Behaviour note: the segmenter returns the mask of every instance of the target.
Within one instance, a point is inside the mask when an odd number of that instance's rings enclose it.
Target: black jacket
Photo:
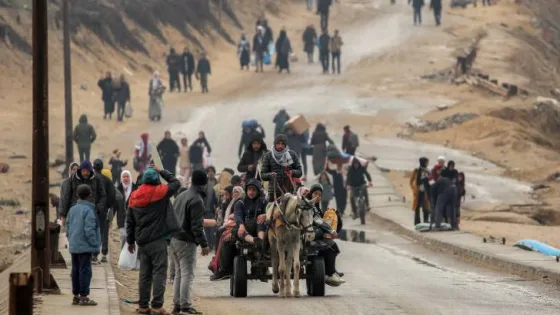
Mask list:
[[[299,135],[295,133],[295,131],[291,134],[284,132],[288,139],[288,143],[289,148],[298,154],[298,156],[301,156],[303,148],[303,146],[306,142],[306,138],[305,138],[304,134]]]
[[[293,178],[301,178],[303,173],[302,168],[299,157],[293,150],[289,150],[289,154],[292,156],[293,163],[287,167],[282,166],[275,161],[272,155],[272,151],[268,151],[264,156],[261,171],[261,176],[262,180],[267,181],[272,181],[271,173],[276,173],[276,179],[278,184],[282,185],[284,190],[288,189],[290,191],[283,191],[286,192],[291,192],[295,188],[292,187],[286,172],[287,168],[291,170]],[[268,186],[268,193],[272,195],[274,194],[274,183],[270,182]]]
[[[347,177],[347,185],[351,187],[360,187],[367,184],[365,178],[364,180],[364,175],[370,183],[372,180],[371,176],[367,170],[366,168],[361,165],[357,168],[355,168],[352,166],[349,167]]]
[[[97,216],[101,215],[106,216],[107,212],[107,196],[104,184],[98,176],[94,174],[93,169],[89,171],[91,174],[90,178],[86,179],[82,178],[81,170],[78,170],[72,177],[70,181],[70,185],[65,185],[65,189],[61,192],[60,209],[60,214],[62,217],[66,217],[70,208],[75,205],[78,199],[77,192],[77,187],[83,184],[87,185],[91,188]]]
[[[210,63],[208,59],[204,58],[205,59],[200,59],[198,62],[196,72],[199,74],[211,74],[211,67]]]
[[[238,156],[239,156],[243,153],[243,149],[248,148],[251,143],[256,139],[259,138],[263,139],[265,138],[265,134],[264,129],[260,126],[261,131],[255,130],[257,129],[252,129],[250,133],[247,133],[243,130],[242,135],[240,140],[238,152]]]
[[[247,145],[246,149],[241,158],[237,168],[238,171],[246,173],[246,178],[250,179],[255,178],[256,174],[256,168],[258,162],[263,156],[267,149],[266,145],[264,141],[261,136],[257,136]],[[252,146],[252,142],[257,140],[261,142],[261,150],[257,152],[253,150]],[[255,167],[252,171],[249,171],[248,168],[250,165],[254,165]]]
[[[319,38],[319,48],[320,52],[324,52],[323,53],[331,51],[330,50],[330,44],[331,36],[327,34],[321,34]]]
[[[166,62],[168,67],[168,72],[180,72],[182,67],[183,63],[180,56],[175,53],[171,53],[173,54],[168,55]]]
[[[453,183],[455,183],[457,182],[458,172],[456,169],[451,170],[448,168],[446,168],[441,171],[441,177],[445,177],[451,179]]]
[[[179,156],[179,147],[176,142],[172,139],[164,139],[157,145],[158,154],[159,152],[164,167],[169,166],[176,166],[177,160]],[[175,173],[176,169],[168,169],[170,172]]]
[[[181,72],[184,74],[188,74],[192,75],[194,73],[195,69],[195,62],[194,57],[191,52],[187,52],[182,54],[182,65]]]
[[[447,189],[454,185],[451,179],[444,177],[440,177],[431,187],[430,192],[431,190],[431,194],[430,194],[433,199],[437,199],[438,196],[445,193]]]
[[[117,224],[119,228],[124,228],[125,226],[126,214],[128,210],[128,199],[124,199],[126,198],[123,185],[120,182],[117,188],[116,207],[113,208],[113,217],[108,221],[112,221],[115,215],[117,218]],[[138,187],[135,183],[131,183],[132,189],[131,195]]]
[[[333,182],[333,186],[336,196],[336,192],[339,192],[345,190],[344,183],[344,178],[343,174],[336,171],[337,170],[332,170],[328,168],[326,168],[326,172],[332,176]]]
[[[441,10],[442,6],[442,0],[431,0],[430,3],[430,8],[432,8],[436,10]]]
[[[208,243],[204,233],[203,224],[205,209],[204,199],[205,195],[205,188],[200,186],[192,186],[192,187],[178,196],[174,203],[174,207],[177,217],[182,228],[182,232],[174,233],[172,237],[182,241],[194,243],[203,247],[207,247]]]
[[[115,203],[116,199],[116,189],[113,183],[112,182],[112,178],[109,178],[100,173],[97,173],[96,176],[98,176],[103,185],[104,188],[106,193],[106,208],[107,210],[111,208],[112,208]]]
[[[261,194],[262,188],[261,184],[258,180],[252,179],[245,185],[245,190],[246,192],[249,186],[256,186],[258,193],[255,199],[250,199],[247,196],[243,199],[237,202],[234,207],[234,214],[235,220],[237,225],[245,224],[249,221],[256,221],[257,217],[262,214],[265,214],[266,210],[267,202],[265,196]]]
[[[418,8],[418,9],[424,6],[424,0],[408,0],[409,5],[410,4],[412,3],[412,5],[414,8]]]
[[[129,101],[131,97],[129,84],[125,81],[121,81],[120,85],[116,87],[115,86],[111,87],[113,88],[113,100],[120,104],[124,104]]]
[[[170,233],[167,227],[166,220],[167,207],[170,207],[170,198],[178,191],[181,186],[180,181],[175,178],[173,174],[163,169],[159,174],[169,183],[166,185],[153,185],[143,184],[135,191],[131,195],[129,199],[129,209],[126,217],[127,243],[132,244],[136,243],[140,246],[168,237]]]
[[[260,36],[259,34],[255,34],[253,38],[253,42],[252,49],[256,54],[260,54],[264,53],[268,51],[268,49],[264,36]]]
[[[210,152],[211,154],[211,148],[206,138],[202,139],[198,139],[192,143],[189,149],[189,154],[190,162],[193,164],[199,164],[203,163],[203,159],[204,147],[206,147],[209,154]]]
[[[98,86],[102,91],[102,100],[105,102],[111,102],[113,99],[113,97],[112,78],[105,78],[98,81]]]
[[[317,11],[321,13],[325,13],[329,11],[330,7],[332,4],[332,0],[318,0],[317,7]]]

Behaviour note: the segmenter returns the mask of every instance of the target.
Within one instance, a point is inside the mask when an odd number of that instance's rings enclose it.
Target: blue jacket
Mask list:
[[[78,200],[76,204],[70,209],[66,222],[66,228],[69,245],[69,253],[74,254],[93,253],[99,251],[101,240],[101,236],[99,224],[95,212],[95,205],[91,202],[83,200]]]

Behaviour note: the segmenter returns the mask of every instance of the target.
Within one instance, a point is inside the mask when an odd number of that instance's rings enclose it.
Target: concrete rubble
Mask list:
[[[479,115],[475,113],[457,113],[443,119],[439,121],[431,121],[417,120],[419,119],[407,121],[407,126],[412,129],[416,132],[428,132],[442,130],[458,125],[462,124],[466,122],[475,118],[479,117]]]

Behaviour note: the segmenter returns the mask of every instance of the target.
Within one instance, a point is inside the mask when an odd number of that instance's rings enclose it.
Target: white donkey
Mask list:
[[[280,297],[288,297],[292,296],[291,283],[290,278],[293,262],[293,286],[294,284],[293,296],[300,297],[299,283],[300,271],[300,259],[301,239],[302,231],[311,225],[313,221],[313,205],[316,200],[306,201],[299,193],[297,197],[289,193],[287,193],[276,202],[269,203],[267,212],[272,214],[271,226],[268,231],[268,237],[270,245],[271,255],[271,261],[273,269],[272,277],[272,290],[274,294],[280,292]],[[277,280],[280,279],[280,286]]]

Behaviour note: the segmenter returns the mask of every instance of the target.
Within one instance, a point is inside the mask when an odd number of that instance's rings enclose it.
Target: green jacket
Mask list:
[[[74,140],[79,148],[90,148],[92,143],[95,141],[97,136],[95,130],[92,125],[88,124],[87,117],[85,114],[80,117],[79,124],[75,127],[74,132]]]

